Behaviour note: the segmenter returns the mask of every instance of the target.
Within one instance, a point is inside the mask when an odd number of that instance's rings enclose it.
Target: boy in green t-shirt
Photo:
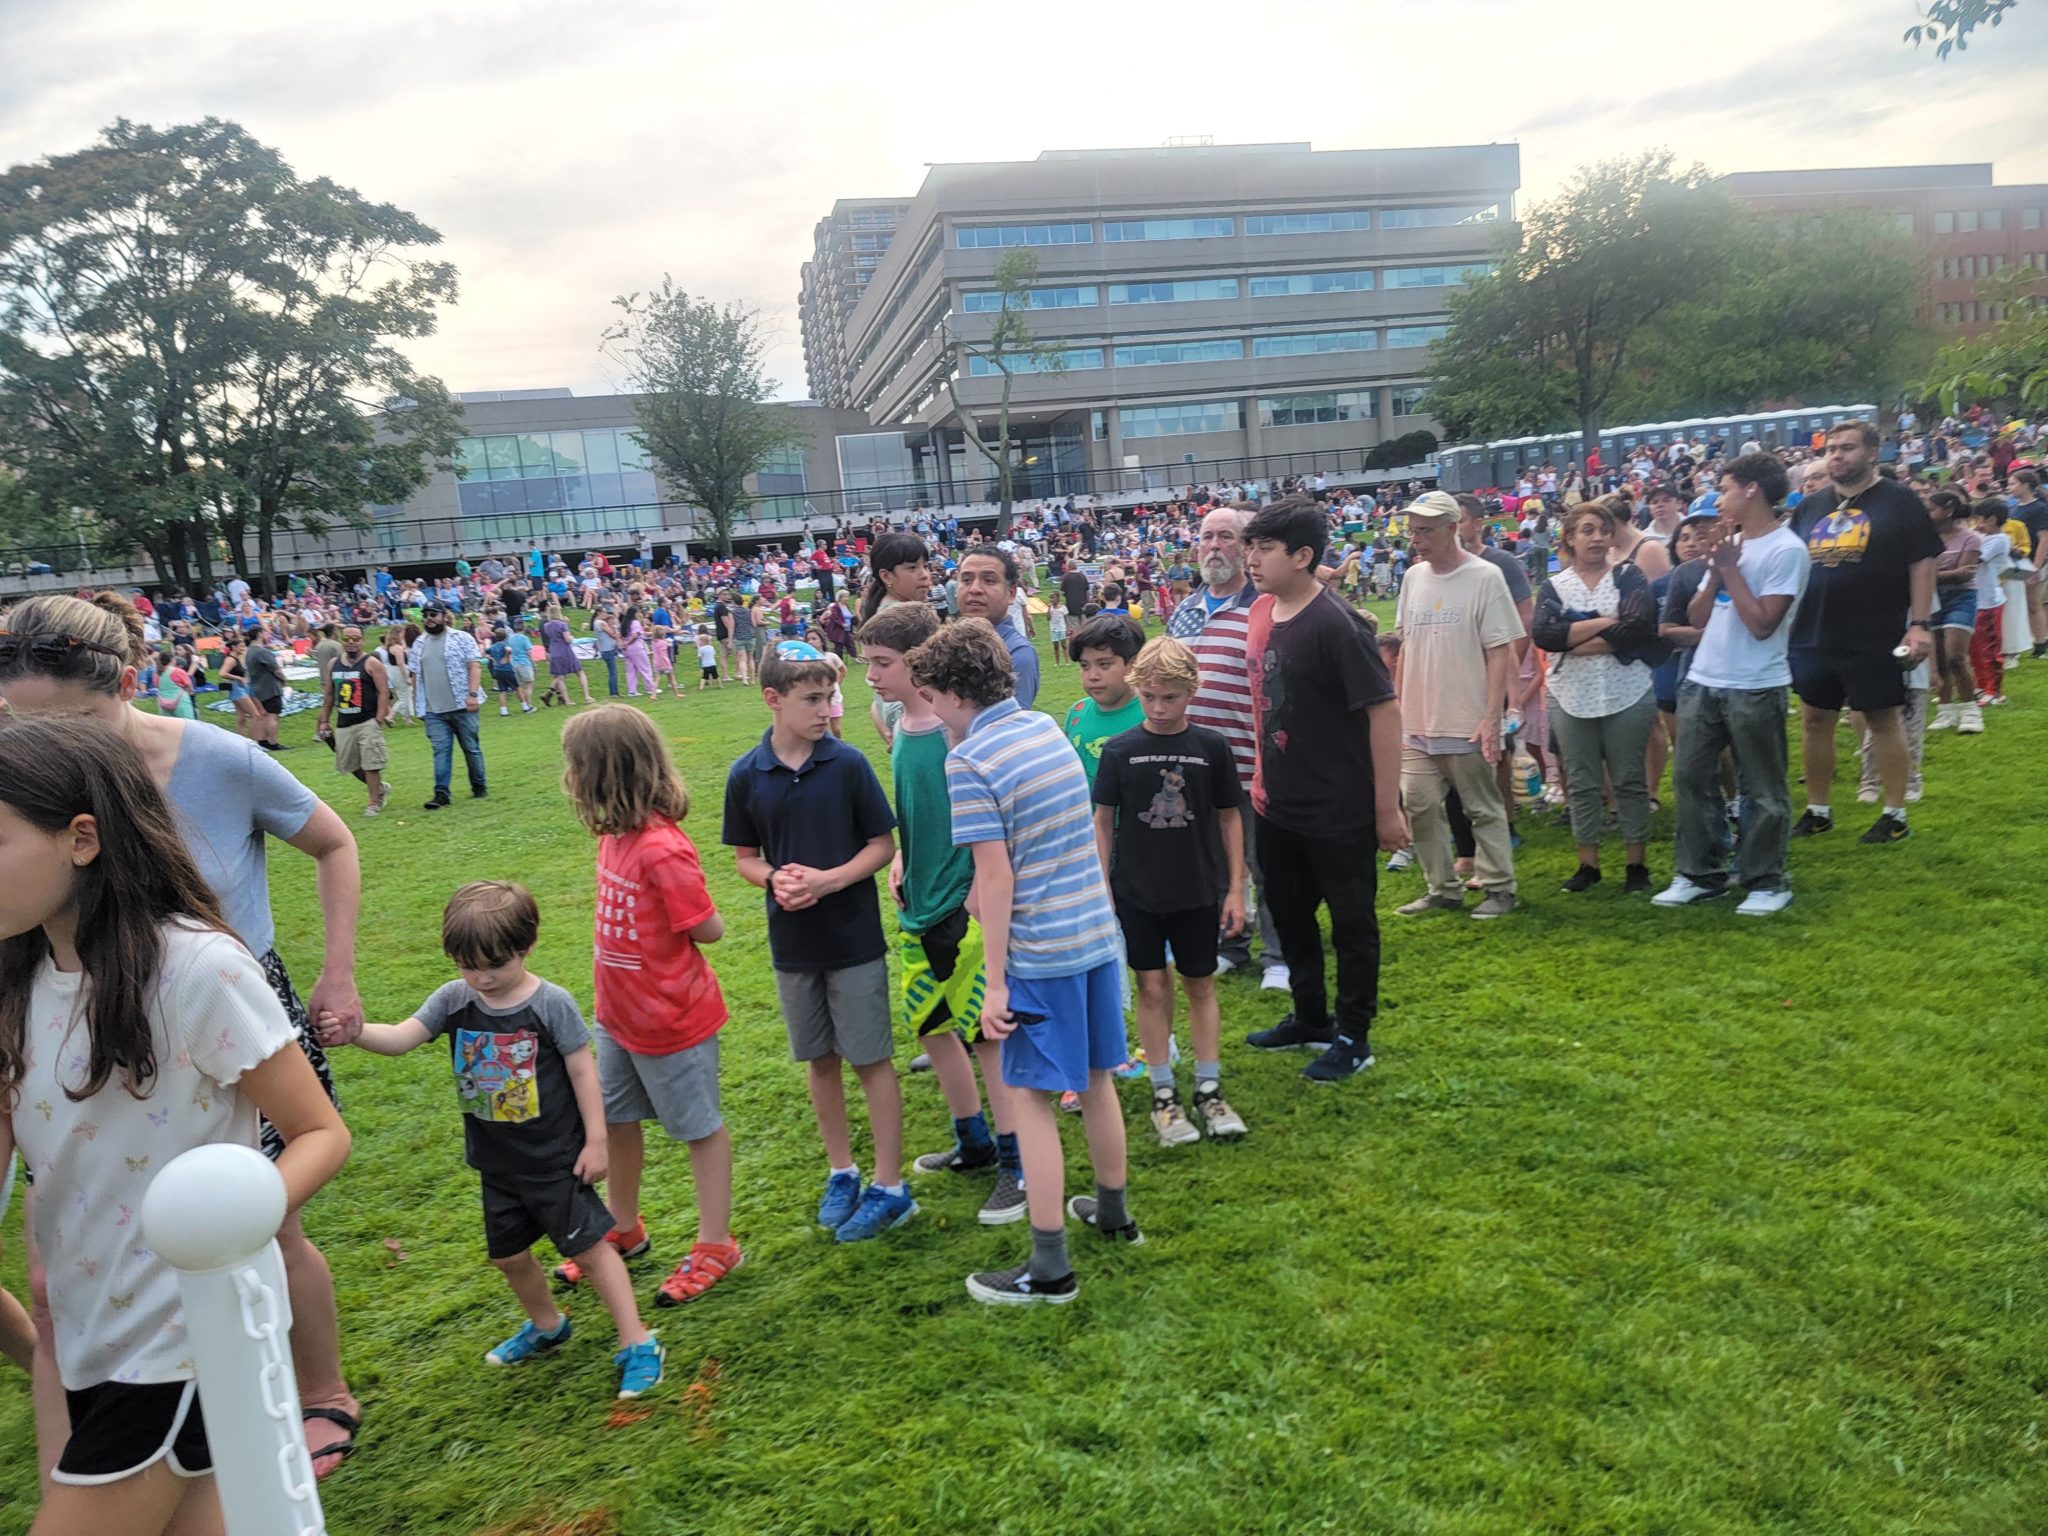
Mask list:
[[[1143,725],[1143,706],[1127,678],[1128,667],[1144,644],[1143,632],[1126,614],[1104,612],[1087,621],[1069,640],[1069,655],[1078,663],[1086,697],[1070,707],[1063,730],[1080,755],[1090,786],[1094,782],[1104,744],[1113,737]]]
[[[978,1215],[982,1225],[1007,1224],[1026,1216],[1021,1157],[1002,1086],[999,1043],[981,1033],[984,975],[982,935],[965,908],[974,873],[970,848],[954,845],[946,768],[950,742],[928,695],[914,685],[903,657],[939,630],[937,613],[923,602],[900,602],[878,612],[859,629],[869,684],[880,701],[902,707],[891,738],[893,790],[901,833],[889,883],[898,909],[904,1013],[927,1053],[952,1115],[956,1141],[947,1151],[919,1156],[913,1165],[919,1173],[996,1171],[996,1183]],[[997,1132],[992,1138],[975,1080],[974,1061],[979,1060]]]

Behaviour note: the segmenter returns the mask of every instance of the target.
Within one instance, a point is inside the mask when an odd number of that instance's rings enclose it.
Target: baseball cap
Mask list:
[[[449,610],[444,602],[437,600],[428,600],[422,604],[421,609],[422,616],[431,613],[439,613],[446,614]]]
[[[1463,515],[1460,506],[1450,494],[1439,490],[1425,492],[1415,498],[1404,510],[1409,519],[1424,518],[1448,518],[1455,521]]]

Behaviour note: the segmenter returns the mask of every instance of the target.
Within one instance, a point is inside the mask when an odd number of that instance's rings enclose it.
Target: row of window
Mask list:
[[[1213,339],[1121,344],[1110,347],[1072,347],[1064,350],[1064,371],[1099,369],[1105,365],[1105,356],[1117,368],[1240,360],[1245,356],[1244,342],[1236,338]],[[1299,356],[1380,349],[1382,333],[1375,330],[1351,330],[1263,335],[1252,337],[1252,357]],[[1384,345],[1390,349],[1427,347],[1447,333],[1447,323],[1386,327]],[[1055,371],[1057,365],[1038,354],[1019,354],[1008,357],[1009,371],[1016,374]],[[969,355],[969,376],[998,377],[1003,371],[994,362],[978,354]]]
[[[1236,399],[1121,408],[1117,427],[1122,440],[1238,431],[1242,423],[1242,406]],[[1259,424],[1264,429],[1370,420],[1376,416],[1376,390],[1368,388],[1259,398],[1255,401]],[[1421,414],[1427,386],[1409,385],[1390,390],[1392,412],[1396,417]],[[1106,441],[1109,435],[1107,411],[1091,412],[1091,433],[1095,441]]]
[[[1249,296],[1255,298],[1373,290],[1377,281],[1390,291],[1461,286],[1494,270],[1491,262],[1385,268],[1377,277],[1372,270],[1335,271],[1249,277]],[[1241,285],[1236,277],[1108,283],[1109,306],[1237,300]],[[1022,308],[1038,310],[1096,306],[1100,292],[1096,284],[1035,288],[1027,291]],[[1004,301],[997,290],[970,290],[962,294],[962,308],[967,313],[999,312]]]
[[[1939,319],[1944,323],[1957,324],[1993,323],[2005,319],[2009,307],[2003,304],[1972,300],[1937,304]]]
[[[1330,210],[1245,215],[1243,232],[1248,236],[1273,236],[1314,233],[1423,228],[1499,222],[1503,205],[1493,203],[1405,208]],[[1093,243],[1093,222],[1052,222],[1017,224],[956,226],[957,246],[962,249],[1022,246],[1049,246]],[[1237,220],[1231,216],[1103,220],[1104,243],[1181,240],[1232,237],[1237,233]]]
[[[2004,209],[1940,211],[1933,214],[1933,230],[1938,234],[1985,232],[1998,232],[2004,229]],[[2021,228],[2030,230],[2042,228],[2042,209],[2038,207],[2018,209]]]

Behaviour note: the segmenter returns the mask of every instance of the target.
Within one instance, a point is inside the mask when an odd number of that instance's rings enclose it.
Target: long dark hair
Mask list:
[[[862,622],[873,617],[887,594],[882,582],[883,573],[903,565],[930,560],[930,551],[922,537],[907,533],[887,533],[875,540],[870,550],[870,579],[861,601],[859,616]]]
[[[51,715],[0,717],[0,801],[42,833],[60,834],[80,815],[93,816],[99,836],[99,854],[76,875],[76,946],[87,983],[85,1009],[89,1070],[84,1087],[67,1087],[67,1096],[77,1102],[98,1093],[118,1069],[134,1095],[145,1097],[158,1071],[150,1015],[163,958],[162,922],[178,917],[227,933],[216,897],[188,854],[166,801],[122,732],[89,716]],[[50,952],[40,927],[0,941],[0,1108],[11,1109],[23,1075],[27,1008],[33,977]]]

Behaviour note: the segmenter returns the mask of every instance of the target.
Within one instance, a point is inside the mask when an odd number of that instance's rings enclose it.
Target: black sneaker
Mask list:
[[[1097,1199],[1093,1196],[1080,1195],[1070,1198],[1067,1207],[1069,1215],[1105,1238],[1132,1246],[1141,1246],[1145,1239],[1135,1221],[1131,1220],[1116,1228],[1106,1229],[1099,1227],[1097,1220]]]
[[[1363,1039],[1354,1041],[1339,1035],[1327,1049],[1303,1070],[1302,1077],[1314,1082],[1338,1082],[1374,1065],[1368,1042]]]
[[[969,1295],[978,1302],[994,1305],[1065,1304],[1078,1296],[1078,1281],[1072,1273],[1054,1280],[1039,1280],[1030,1276],[1028,1264],[1006,1271],[971,1274],[965,1283]]]
[[[1293,1013],[1289,1013],[1275,1025],[1266,1029],[1254,1031],[1247,1035],[1246,1043],[1253,1048],[1270,1051],[1326,1048],[1332,1043],[1334,1036],[1330,1029],[1314,1030],[1300,1024]]]
[[[1910,835],[1910,829],[1904,817],[1885,811],[1859,839],[1862,844],[1885,844],[1902,840]]]
[[[451,799],[445,794],[438,793],[422,806],[425,811],[434,811],[451,805]]]
[[[1818,815],[1809,808],[1801,816],[1788,833],[1791,838],[1803,838],[1821,834],[1832,830],[1833,824],[1831,817]]]
[[[1626,868],[1624,888],[1624,894],[1646,894],[1652,891],[1651,876],[1645,864],[1629,864]]]
[[[473,799],[480,799],[487,798],[487,788],[481,787],[473,787],[471,792]]]
[[[1581,893],[1600,883],[1603,878],[1603,872],[1596,867],[1582,863],[1575,872],[1561,883],[1560,890],[1569,893]]]
[[[996,1167],[998,1163],[998,1148],[992,1140],[984,1146],[969,1151],[957,1143],[946,1152],[922,1155],[916,1158],[913,1165],[917,1173],[934,1174],[943,1172],[962,1173],[981,1171]]]

